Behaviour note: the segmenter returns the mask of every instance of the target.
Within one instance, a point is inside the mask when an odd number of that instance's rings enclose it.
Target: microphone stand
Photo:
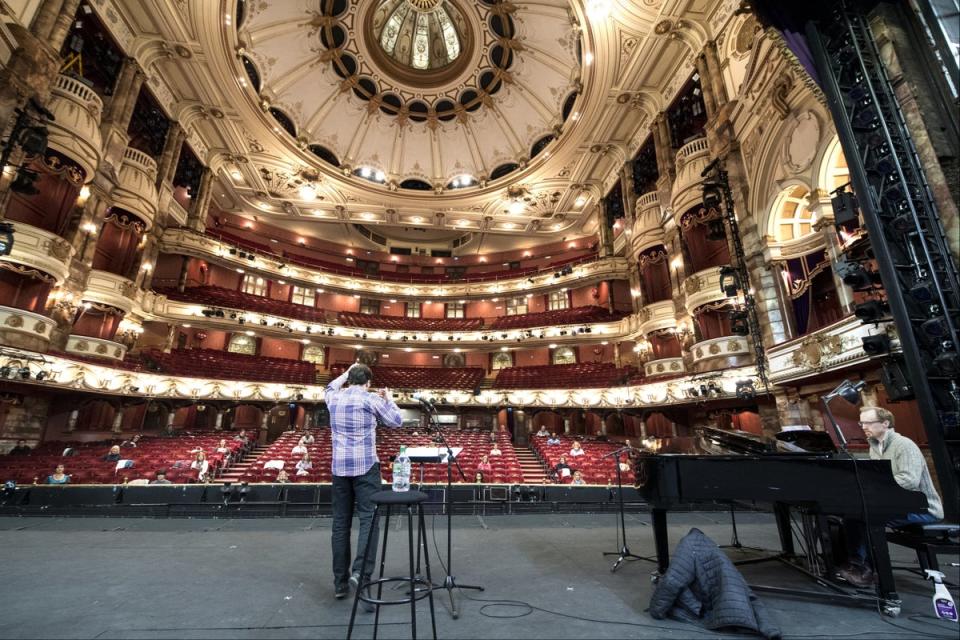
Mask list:
[[[616,473],[618,489],[620,533],[622,540],[622,545],[618,551],[612,552],[603,552],[603,556],[618,556],[611,569],[612,574],[628,559],[633,560],[644,560],[650,562],[657,562],[653,558],[636,555],[631,553],[627,545],[626,537],[625,516],[623,496],[622,478],[619,459],[622,452],[629,451],[633,451],[632,447],[625,446],[603,456],[604,457],[613,457]]]
[[[447,441],[436,417],[437,412],[436,407],[429,403],[424,404],[431,410],[427,412],[428,422],[428,429],[432,429],[447,452],[447,487],[445,504],[447,519],[447,550],[446,574],[442,588],[447,590],[450,603],[450,610],[452,618],[459,619],[460,612],[453,594],[454,588],[484,591],[484,586],[457,584],[455,577],[452,573],[452,470],[455,465],[461,478],[465,483],[466,477],[460,464],[454,455],[451,447]]]

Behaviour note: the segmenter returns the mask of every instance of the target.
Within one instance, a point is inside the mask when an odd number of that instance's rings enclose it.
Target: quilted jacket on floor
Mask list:
[[[780,638],[781,631],[734,565],[718,546],[699,529],[693,528],[679,543],[666,573],[660,579],[652,596],[649,611],[655,619],[669,618],[698,623],[709,629],[749,629],[768,638]]]

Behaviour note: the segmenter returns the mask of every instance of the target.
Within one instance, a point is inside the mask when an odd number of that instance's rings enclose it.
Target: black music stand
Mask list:
[[[440,441],[440,449],[446,449],[447,479],[447,487],[445,505],[447,516],[447,560],[445,564],[446,574],[442,585],[436,587],[447,590],[450,603],[450,611],[452,618],[459,619],[460,612],[453,594],[454,589],[467,589],[484,591],[484,586],[458,584],[452,573],[452,471],[454,464],[462,480],[466,482],[466,477],[452,448],[447,441],[436,419],[436,408],[429,402],[421,401],[421,408],[427,413],[428,430],[436,434]]]
[[[643,560],[654,563],[658,562],[653,558],[636,555],[631,553],[627,545],[626,538],[625,515],[623,497],[622,476],[620,468],[620,454],[626,451],[633,451],[632,447],[625,446],[610,453],[604,455],[603,457],[613,457],[616,472],[618,492],[620,535],[622,539],[622,545],[618,551],[612,552],[603,552],[603,556],[618,556],[616,560],[611,568],[611,572],[616,572],[619,567],[627,560]]]

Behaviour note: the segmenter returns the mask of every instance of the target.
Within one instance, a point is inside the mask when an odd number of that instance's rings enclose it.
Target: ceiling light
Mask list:
[[[369,212],[364,212],[360,215],[365,219],[370,220],[374,218],[375,216],[373,213]]]
[[[553,349],[557,348],[558,345],[556,343],[552,343],[547,346],[551,349]]]
[[[586,197],[584,196],[580,196],[576,199],[575,204],[575,206],[580,207],[584,205],[586,201]]]
[[[379,170],[375,172],[374,179],[379,182],[383,182],[385,179],[385,175],[383,171]]]
[[[236,181],[241,181],[243,178],[242,174],[239,170],[235,170],[231,172],[231,177]]]
[[[368,167],[361,167],[360,172],[361,177],[365,178],[369,178],[372,174],[372,170]]]
[[[571,119],[574,121],[575,121],[579,120],[580,116],[579,112],[575,112],[571,115]]]
[[[508,205],[508,212],[512,215],[519,215],[525,211],[525,206],[522,200],[511,200]]]
[[[592,63],[593,59],[593,55],[591,52],[587,52],[584,56],[584,61],[586,65],[590,65]]]
[[[310,184],[306,184],[301,186],[299,190],[299,195],[302,200],[311,201],[317,198],[317,192],[315,187]]]
[[[411,218],[411,222],[416,223],[414,224],[419,224],[423,222],[423,218],[418,216],[415,216]]]
[[[609,15],[611,8],[611,0],[587,0],[586,7],[587,15],[594,20],[600,20],[605,18]]]
[[[513,229],[517,226],[513,223],[505,223],[502,225],[504,229]]]

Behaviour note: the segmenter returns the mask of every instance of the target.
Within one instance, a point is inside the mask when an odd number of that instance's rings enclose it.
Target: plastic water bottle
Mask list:
[[[406,452],[406,447],[401,445],[399,454],[395,460],[393,466],[393,491],[404,492],[409,491],[410,485],[411,462]]]

